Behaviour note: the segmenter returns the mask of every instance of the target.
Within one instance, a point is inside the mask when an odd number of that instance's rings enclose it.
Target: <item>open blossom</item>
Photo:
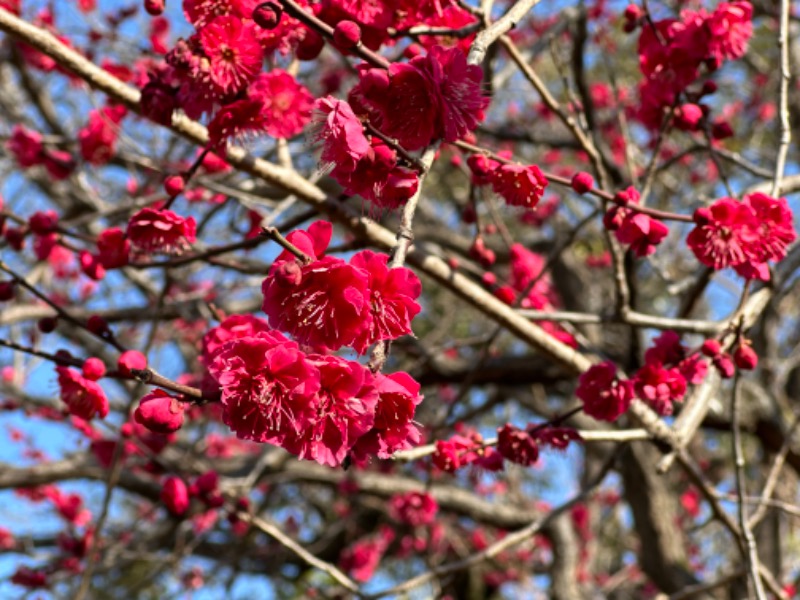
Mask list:
[[[339,258],[321,256],[329,244],[332,231],[330,224],[312,224],[308,232],[296,231],[289,234],[287,239],[314,259],[309,264],[299,265],[299,277],[285,278],[284,262],[297,260],[288,251],[284,251],[275,261],[262,285],[264,300],[262,307],[273,327],[289,332],[302,344],[335,349],[352,344],[371,320],[369,289],[369,276],[364,270],[348,264]]]
[[[114,227],[103,231],[98,237],[97,244],[97,256],[102,265],[106,269],[110,269],[122,267],[128,264],[129,260],[130,243],[125,234],[120,228]]]
[[[12,129],[11,135],[6,144],[7,149],[13,154],[18,164],[24,168],[35,166],[41,164],[43,150],[42,135],[21,125],[17,124]]]
[[[364,133],[362,123],[356,116],[348,103],[328,96],[315,101],[311,132],[309,136],[312,142],[322,145],[321,161],[324,166],[330,165],[335,170],[340,172],[349,173],[355,170],[358,163],[372,148]]]
[[[343,186],[346,194],[359,195],[379,209],[395,209],[405,204],[418,189],[419,181],[416,172],[399,165],[396,152],[377,138],[372,138],[370,150],[364,157],[360,159],[352,172],[345,172],[335,168],[330,175]]]
[[[706,20],[705,24],[710,35],[709,44],[709,51],[712,57],[716,60],[717,64],[721,64],[723,59],[736,59],[741,57],[745,54],[749,40],[752,35],[752,20],[753,9],[751,3],[744,1],[737,1],[732,3],[724,2],[719,4],[713,13]]]
[[[421,282],[411,270],[404,267],[389,269],[387,255],[366,250],[355,254],[349,264],[368,272],[369,301],[372,318],[352,345],[359,354],[363,354],[369,345],[382,340],[392,340],[411,333],[411,321],[421,309],[416,300],[421,292]]]
[[[224,153],[227,140],[265,131],[265,123],[262,117],[262,111],[263,105],[259,101],[247,99],[240,99],[225,105],[217,111],[208,126],[209,140],[217,151]]]
[[[460,49],[435,46],[424,56],[419,56],[406,63],[392,63],[387,78],[375,69],[362,70],[362,80],[351,93],[350,100],[366,111],[377,126],[386,134],[397,139],[402,146],[409,150],[421,149],[437,138],[450,142],[455,141],[474,129],[483,117],[483,110],[488,102],[481,92],[482,69],[478,66],[467,64],[466,57]]]
[[[623,206],[613,205],[606,213],[603,220],[605,227],[614,233],[620,243],[628,245],[635,254],[640,257],[648,256],[654,252],[656,247],[667,235],[670,230],[661,222],[648,216]],[[640,197],[639,193],[634,187],[630,187],[618,193],[617,197],[623,199],[626,204],[638,204]]]
[[[139,250],[145,252],[179,253],[189,248],[190,245],[196,241],[196,224],[193,217],[184,218],[169,210],[152,208],[147,207],[142,209],[133,215],[128,224],[127,235],[132,245]]]
[[[638,117],[648,128],[657,129],[662,125],[664,112],[673,107],[676,99],[691,84],[697,80],[704,65],[710,70],[718,69],[726,59],[737,59],[744,55],[752,30],[752,7],[748,2],[739,1],[731,3],[724,2],[718,5],[714,12],[685,10],[681,11],[680,19],[663,19],[642,27],[638,48],[640,69],[646,79],[640,87],[641,102]]]
[[[260,0],[183,0],[183,8],[184,14],[189,22],[193,24],[198,30],[201,30],[218,17],[225,16],[233,16],[241,18],[250,18],[257,6],[261,3]]]
[[[231,340],[218,349],[207,368],[220,386],[224,421],[240,438],[282,445],[288,436],[294,439],[309,428],[316,418],[317,393],[320,388],[320,372],[300,350],[297,344],[276,331]]]
[[[90,111],[88,124],[78,132],[78,138],[81,155],[84,160],[94,165],[102,165],[107,163],[116,152],[116,143],[118,136],[119,124],[127,113],[125,106],[118,105]]]
[[[262,73],[248,86],[246,96],[224,105],[218,109],[208,127],[211,143],[222,152],[226,141],[230,138],[265,132],[275,137],[289,138],[301,132],[310,119],[313,99],[309,91],[286,72],[276,69],[269,73]]]
[[[671,415],[673,410],[672,405],[673,401],[682,401],[687,387],[687,381],[677,368],[665,368],[657,363],[645,365],[637,371],[632,380],[636,395],[660,415]]]
[[[613,422],[627,411],[633,398],[633,384],[629,381],[619,380],[616,375],[616,366],[609,361],[598,365],[594,365],[580,376],[576,396],[583,401],[584,412],[595,419]]]
[[[423,400],[419,393],[420,385],[411,376],[404,372],[398,372],[388,375],[376,374],[375,385],[378,395],[378,403],[375,410],[375,420],[372,429],[361,437],[351,451],[354,460],[361,461],[372,455],[383,459],[390,458],[396,451],[412,448],[421,441],[421,435],[413,419],[418,404]]]
[[[243,315],[232,315],[227,317],[217,326],[210,329],[204,336],[202,342],[202,359],[208,364],[216,352],[226,343],[232,340],[253,336],[259,333],[269,333],[271,329],[265,320],[253,315],[247,314]]]
[[[670,230],[660,221],[643,214],[632,211],[627,211],[628,213],[622,220],[621,226],[615,232],[615,236],[622,244],[626,244],[639,257],[648,256],[655,252],[655,248],[667,235]]]
[[[109,405],[105,393],[99,384],[82,376],[78,371],[67,367],[57,366],[56,370],[61,393],[61,398],[67,406],[71,414],[89,420],[96,416],[103,418],[109,413]]]
[[[429,494],[422,492],[408,492],[408,493],[393,495],[389,502],[390,513],[394,519],[402,523],[412,526],[428,525],[434,522],[438,509],[438,505],[435,499]]]
[[[234,16],[221,16],[216,18],[199,31],[200,41],[204,52],[210,62],[209,74],[212,82],[223,96],[236,93],[245,88],[256,76],[262,67],[263,52],[255,32],[255,25],[251,22],[245,22]]]
[[[508,205],[529,208],[535,208],[541,198],[548,183],[538,166],[534,165],[527,166],[515,164],[503,164],[494,169],[489,176],[493,190],[505,200]]]
[[[340,465],[349,451],[359,438],[373,427],[378,396],[371,371],[360,364],[334,356],[310,355],[309,359],[319,372],[320,388],[316,396],[314,420],[308,427],[288,437],[284,442],[284,447],[301,458],[315,460],[321,464],[334,467]]]
[[[498,430],[498,437],[497,450],[504,458],[518,464],[525,466],[531,466],[537,462],[539,455],[539,449],[536,440],[526,431],[518,428],[510,424],[506,424]]]
[[[742,202],[729,198],[719,199],[707,208],[699,208],[693,217],[697,226],[688,234],[687,243],[700,262],[715,269],[733,267],[745,278],[770,279],[766,261],[779,260],[785,257],[787,247],[796,237],[792,222],[792,214],[784,198],[774,199],[760,192],[746,196]]]
[[[274,69],[270,72],[260,74],[250,85],[247,92],[248,98],[262,102],[261,116],[264,121],[264,129],[269,135],[279,138],[289,138],[300,133],[310,120],[314,99],[309,90],[299,83],[291,74],[279,69]]]

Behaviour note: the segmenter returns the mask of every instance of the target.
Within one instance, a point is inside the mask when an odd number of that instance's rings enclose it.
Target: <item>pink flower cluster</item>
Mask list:
[[[62,180],[68,177],[75,167],[75,161],[69,152],[48,147],[44,145],[42,135],[21,125],[15,125],[12,130],[10,138],[5,145],[21,167],[26,168],[42,165],[53,179]]]
[[[677,98],[692,83],[698,79],[703,65],[710,71],[718,69],[726,59],[737,59],[744,55],[752,30],[752,5],[745,1],[723,2],[713,12],[685,10],[681,12],[680,19],[665,19],[653,23],[637,14],[629,16],[641,19],[642,27],[638,48],[640,68],[646,79],[640,87],[641,103],[638,116],[649,128],[658,129],[662,122],[664,111],[673,107]],[[677,111],[678,125],[686,129],[696,129],[703,115],[702,107],[689,103],[679,107]]]
[[[305,231],[299,230],[289,234],[286,239],[310,259],[306,265],[287,250],[278,256],[262,286],[264,296],[263,309],[273,327],[290,333],[299,343],[314,347],[336,350],[344,346],[352,346],[360,355],[374,342],[394,339],[411,333],[410,322],[421,309],[415,300],[421,294],[421,284],[415,274],[407,268],[388,269],[388,256],[367,250],[355,254],[348,263],[339,258],[324,255],[332,236],[332,224],[318,220]]]
[[[645,364],[628,381],[617,378],[615,365],[610,362],[595,365],[581,375],[576,395],[584,402],[584,412],[599,420],[614,421],[627,411],[633,398],[637,397],[661,415],[672,415],[673,403],[683,400],[688,384],[700,384],[707,374],[708,366],[699,353],[690,353],[680,340],[680,335],[673,331],[666,331],[654,340],[653,346],[645,352]]]
[[[776,199],[762,193],[747,194],[741,202],[728,198],[721,198],[707,208],[699,208],[694,215],[695,227],[688,235],[687,243],[700,262],[716,270],[732,267],[744,278],[768,281],[770,277],[767,261],[781,261],[786,255],[787,246],[797,238],[793,225],[793,216],[785,198]]]
[[[359,363],[325,353],[350,344],[362,354],[370,344],[411,333],[410,322],[420,309],[415,300],[422,291],[417,277],[406,268],[388,269],[386,256],[365,250],[352,257],[349,263],[334,257],[323,256],[333,232],[330,223],[317,221],[306,231],[293,231],[286,239],[310,259],[304,262],[285,250],[276,260],[263,286],[264,308],[270,323],[252,316],[232,316],[206,334],[203,345],[203,360],[220,390],[224,422],[241,438],[278,445],[299,457],[332,466],[340,465],[348,455],[359,463],[374,455],[384,459],[419,442],[421,436],[412,418],[421,399],[418,385],[407,373],[375,374]],[[291,340],[278,330],[290,332],[296,340]]]
[[[331,170],[332,177],[345,187],[347,193],[360,195],[378,207],[391,209],[401,205],[417,191],[418,180],[415,172],[401,165],[396,152],[376,136],[365,135],[363,124],[364,120],[408,151],[419,150],[437,140],[456,141],[474,129],[482,119],[487,100],[481,93],[482,72],[480,67],[468,65],[461,49],[435,46],[424,56],[419,56],[406,63],[393,63],[387,70],[360,65],[359,82],[351,91],[347,103],[328,96],[317,101],[311,138],[322,147],[322,163]]]
[[[212,115],[208,128],[212,146],[224,150],[227,139],[249,133],[267,133],[275,137],[287,138],[300,133],[310,117],[313,98],[308,90],[297,82],[293,76],[279,68],[262,74],[265,53],[280,48],[287,52],[292,40],[299,41],[306,33],[304,27],[292,34],[290,19],[286,18],[286,26],[280,32],[263,30],[252,20],[253,12],[259,3],[252,0],[228,0],[223,1],[193,0],[184,2],[185,17],[198,29],[188,40],[181,39],[166,55],[166,65],[150,73],[149,81],[142,90],[142,106],[144,114],[158,123],[169,125],[173,111],[179,108],[194,119],[206,114]]]

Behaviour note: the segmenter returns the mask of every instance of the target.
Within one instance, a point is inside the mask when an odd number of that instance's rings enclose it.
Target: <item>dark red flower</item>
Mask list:
[[[89,420],[96,416],[103,418],[109,413],[109,405],[105,393],[99,384],[82,376],[78,371],[67,367],[57,366],[56,370],[61,393],[61,398],[67,406],[71,414]]]
[[[90,111],[88,124],[78,132],[78,138],[81,155],[84,160],[94,165],[102,165],[107,163],[115,153],[120,123],[127,113],[125,106],[118,105]]]
[[[371,318],[368,273],[337,258],[321,256],[330,241],[331,228],[329,223],[319,222],[310,226],[308,232],[296,231],[289,234],[286,238],[313,259],[310,263],[302,265],[300,282],[295,284],[280,275],[282,262],[297,260],[288,251],[284,251],[276,260],[262,286],[264,296],[263,309],[273,327],[291,333],[300,343],[323,348],[337,349],[346,345],[352,345],[365,328],[370,327]]]
[[[785,198],[776,199],[762,193],[757,192],[744,197],[743,204],[750,206],[755,217],[755,231],[757,238],[749,249],[749,253],[752,259],[759,262],[776,261],[782,260],[786,255],[787,246],[796,239],[796,233],[793,226],[793,216]]]
[[[511,461],[524,466],[530,466],[536,463],[538,459],[539,453],[538,445],[528,432],[520,429],[510,424],[507,424],[498,429],[498,438],[497,449],[504,458]]]
[[[43,151],[42,136],[37,132],[29,129],[21,125],[15,125],[12,130],[11,135],[6,145],[8,149],[14,156],[18,164],[24,168],[35,166],[41,164]]]
[[[660,415],[672,415],[672,402],[677,401],[682,401],[686,390],[687,384],[686,380],[677,368],[667,369],[655,363],[645,365],[638,370],[632,380],[636,394],[639,398],[648,404]]]
[[[749,248],[758,241],[754,230],[757,224],[751,207],[730,198],[722,198],[707,208],[701,208],[696,211],[694,218],[696,226],[689,234],[687,241],[690,248],[701,263],[718,270],[731,266],[738,266],[748,260]]]
[[[394,495],[389,501],[390,512],[393,518],[402,523],[415,527],[423,525],[428,525],[434,522],[438,509],[438,505],[435,499],[429,494],[422,492],[406,492],[408,493]]]
[[[259,333],[267,333],[271,331],[269,324],[264,320],[253,315],[230,315],[217,326],[210,329],[204,336],[202,342],[202,357],[206,364],[209,364],[213,356],[223,345],[231,340],[254,336]]]
[[[119,228],[116,227],[105,230],[99,235],[97,240],[98,258],[105,269],[110,269],[122,267],[128,264],[129,260],[128,256],[130,251],[130,242],[124,232]]]
[[[595,419],[613,422],[627,411],[633,398],[633,384],[629,381],[617,379],[616,368],[612,362],[605,362],[601,364],[594,365],[580,376],[576,396],[583,401],[584,412]]]
[[[309,459],[333,467],[340,465],[349,451],[359,438],[373,427],[375,420],[375,410],[378,398],[372,373],[362,365],[334,356],[309,355],[309,360],[319,370],[320,386],[315,403],[316,414],[312,423],[306,428],[286,438],[283,446],[301,458]]]
[[[169,210],[152,208],[144,208],[132,216],[128,224],[127,236],[133,246],[143,252],[154,253],[158,252],[174,254],[182,252],[190,247],[196,240],[196,224],[193,217],[184,218]]]
[[[314,99],[309,90],[297,82],[293,76],[281,69],[274,69],[270,72],[260,74],[249,86],[247,92],[248,98],[261,103],[261,117],[265,123],[263,128],[269,135],[279,138],[290,138],[300,133],[311,118],[312,108],[314,104]]]
[[[411,322],[421,309],[415,300],[421,294],[421,283],[415,274],[409,269],[403,267],[391,269],[387,266],[389,256],[366,250],[355,254],[349,263],[354,267],[362,269],[368,273],[369,304],[372,317],[368,325],[358,336],[352,345],[359,354],[364,354],[368,346],[378,341],[396,339],[404,335],[412,334]]]
[[[354,171],[359,161],[366,156],[371,149],[371,145],[364,134],[362,122],[355,116],[350,105],[346,102],[328,96],[315,101],[313,121],[310,136],[311,141],[322,144],[321,161],[325,169],[332,168],[335,172],[350,173]]]
[[[253,23],[229,15],[217,17],[200,29],[199,34],[203,51],[210,61],[209,76],[221,96],[233,95],[244,89],[253,80],[262,68],[263,54]]]
[[[362,461],[371,456],[388,459],[397,451],[411,448],[418,444],[421,438],[420,432],[413,421],[416,407],[422,400],[419,384],[411,376],[404,372],[397,372],[389,375],[376,374],[375,384],[379,397],[375,413],[375,420],[373,428],[359,439],[352,451],[352,455],[355,460]]]
[[[540,200],[548,183],[538,166],[534,165],[527,166],[515,164],[503,164],[494,170],[490,176],[492,189],[505,200],[508,205],[534,209]]]
[[[224,421],[240,438],[282,445],[287,438],[295,439],[310,428],[315,421],[320,383],[319,369],[307,359],[296,343],[287,339],[279,332],[273,331],[228,341],[214,354],[208,367],[221,389]]]

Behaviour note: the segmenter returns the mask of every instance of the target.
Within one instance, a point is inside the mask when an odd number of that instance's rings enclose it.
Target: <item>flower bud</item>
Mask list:
[[[178,196],[184,191],[186,182],[183,176],[179,175],[173,175],[166,178],[164,182],[164,189],[168,196],[171,198]]]
[[[99,358],[91,357],[84,362],[82,369],[83,376],[87,379],[94,381],[98,380],[104,376],[106,372],[106,368],[103,362]]]
[[[183,425],[185,405],[180,399],[167,393],[159,388],[141,398],[139,405],[134,413],[135,420],[148,429],[156,433],[167,434],[175,432]]]
[[[188,491],[185,483],[180,479],[176,477],[168,477],[165,481],[162,488],[160,496],[161,500],[172,515],[181,516],[185,514],[189,507],[189,500]]]
[[[261,28],[269,30],[275,29],[279,24],[282,16],[283,10],[278,2],[267,2],[257,6],[252,15],[254,22]]]
[[[579,194],[585,194],[593,188],[594,184],[593,176],[586,172],[576,172],[571,181],[571,186],[574,191]]]
[[[738,345],[734,352],[734,361],[737,367],[743,370],[754,370],[758,363],[758,356],[749,343],[745,341]]]
[[[141,370],[146,368],[147,364],[147,359],[141,352],[134,350],[130,350],[121,354],[118,360],[117,367],[121,374],[126,376],[133,377],[131,370]]]
[[[361,40],[361,29],[357,23],[349,20],[343,20],[338,23],[334,29],[333,36],[334,45],[340,50],[349,50],[357,46]]]
[[[153,16],[159,16],[164,12],[165,8],[165,0],[144,0],[144,8],[147,13]]]

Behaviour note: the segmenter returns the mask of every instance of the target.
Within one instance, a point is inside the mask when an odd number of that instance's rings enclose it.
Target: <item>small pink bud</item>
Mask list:
[[[141,352],[134,350],[130,350],[121,354],[118,360],[117,366],[120,373],[126,376],[133,377],[131,370],[142,370],[146,368],[147,364],[147,359]]]
[[[104,376],[106,372],[106,367],[101,359],[94,357],[89,357],[84,363],[82,369],[83,376],[87,379],[94,381],[98,380]]]
[[[145,11],[149,14],[153,16],[159,16],[164,12],[165,8],[165,0],[144,0],[144,5]]]
[[[735,370],[735,366],[731,355],[725,352],[722,352],[713,358],[712,361],[715,367],[719,372],[721,377],[725,379],[730,379],[734,374]]]
[[[179,478],[172,476],[166,479],[163,485],[160,497],[162,501],[171,514],[177,516],[181,516],[185,514],[189,507],[189,497],[186,484]]]
[[[507,285],[498,288],[493,292],[494,296],[503,302],[508,305],[512,305],[516,298],[516,294],[513,288]]]
[[[341,50],[349,50],[357,46],[361,40],[361,29],[357,23],[349,20],[345,20],[339,22],[334,29],[333,38],[334,45]]]
[[[746,341],[738,345],[734,352],[734,361],[737,367],[743,370],[754,370],[758,363],[758,356],[749,343]]]
[[[589,173],[581,171],[581,172],[576,172],[571,181],[571,186],[574,191],[579,194],[584,194],[591,190],[594,186],[594,182],[593,178]]]
[[[172,198],[177,196],[184,192],[186,182],[182,175],[171,175],[164,180],[164,189],[168,196]]]
[[[102,280],[106,272],[99,258],[86,251],[81,251],[79,257],[82,272],[88,277],[96,281]]]
[[[282,8],[278,2],[267,2],[257,6],[252,15],[254,22],[260,27],[269,30],[275,29],[279,25],[283,11]]]
[[[719,341],[715,339],[706,339],[702,345],[701,351],[704,355],[712,358],[716,356],[720,353],[721,349],[721,345]]]
[[[135,420],[148,429],[156,433],[167,434],[175,432],[183,426],[185,404],[176,397],[171,395],[160,389],[155,389],[141,399],[139,405],[134,413]]]

